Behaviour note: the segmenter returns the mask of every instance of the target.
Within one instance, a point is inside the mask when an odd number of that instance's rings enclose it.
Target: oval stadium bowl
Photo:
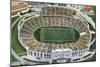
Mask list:
[[[81,58],[85,55],[86,55],[89,50],[91,41],[91,33],[90,31],[88,22],[84,22],[87,20],[84,20],[83,15],[81,15],[81,12],[80,12],[75,9],[71,7],[61,7],[55,6],[51,7],[47,6],[48,7],[44,6],[46,7],[41,7],[39,12],[34,15],[35,16],[30,16],[26,19],[23,19],[23,20],[19,27],[18,34],[19,40],[24,47],[26,48],[27,52],[27,56],[29,59],[27,60],[34,58],[33,61],[42,62],[46,62],[53,63],[55,60],[58,63],[63,63],[60,61],[67,62],[76,62],[81,61]]]

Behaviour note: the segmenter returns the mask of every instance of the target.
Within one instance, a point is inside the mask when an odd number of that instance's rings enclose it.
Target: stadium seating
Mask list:
[[[74,14],[77,13],[73,10],[67,8],[53,7],[43,7],[41,12],[40,16],[36,17],[32,17],[25,21],[25,22],[20,30],[20,35],[22,39],[22,40],[25,44],[26,45],[31,49],[40,52],[38,51],[45,52],[49,52],[56,49],[64,49],[68,48],[73,49],[80,49],[89,47],[87,45],[90,39],[89,40],[90,36],[89,32],[87,28],[83,23],[81,20],[74,19],[73,17],[72,17],[74,12]],[[82,36],[79,37],[81,38],[77,41],[72,43],[56,44],[49,44],[41,43],[37,41],[36,40],[33,35],[33,34],[37,28],[38,29],[39,27],[43,27],[46,26],[59,26],[70,27],[74,28],[78,31],[80,32],[78,33],[86,32],[86,34]]]

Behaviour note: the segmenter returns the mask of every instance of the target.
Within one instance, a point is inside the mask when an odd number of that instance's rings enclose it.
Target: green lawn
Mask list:
[[[96,6],[92,6],[92,8],[95,13],[95,15],[89,15],[96,24]],[[82,62],[87,62],[96,61],[96,53],[93,55],[94,56]],[[91,46],[89,51],[92,51],[96,49],[96,40]],[[94,28],[90,25],[90,30],[95,31],[96,33],[96,29],[92,29]],[[96,38],[96,34],[94,34],[93,36],[92,34],[92,39],[95,38]]]
[[[13,21],[15,21],[20,17],[18,16],[14,16],[16,17],[12,17],[11,20],[11,24],[15,22]]]
[[[17,28],[18,26],[18,22],[21,20],[19,19],[18,21],[14,26],[11,31],[11,47],[14,49],[17,54],[24,53],[26,51],[22,46],[18,39],[18,32]]]
[[[36,39],[42,42],[49,43],[62,43],[75,42],[77,39],[78,41],[79,36],[79,32],[72,28],[68,27],[42,27],[38,29],[35,33],[35,35]]]
[[[41,28],[41,34],[40,32],[41,38],[40,36],[41,41],[74,41],[75,39],[75,37],[73,33],[73,30],[71,29],[65,28],[67,29],[57,28]],[[71,37],[71,35],[72,35],[72,36]]]

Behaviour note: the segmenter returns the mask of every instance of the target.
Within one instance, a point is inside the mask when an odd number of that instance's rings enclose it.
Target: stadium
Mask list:
[[[26,64],[26,59],[27,60],[31,62],[51,63],[60,63],[79,62],[87,60],[89,58],[95,54],[95,49],[94,51],[90,51],[91,46],[95,41],[95,37],[93,38],[94,33],[95,35],[95,31],[91,31],[90,27],[91,25],[94,30],[95,28],[95,26],[93,21],[87,16],[86,16],[81,12],[77,9],[74,8],[70,6],[66,6],[50,5],[46,5],[38,8],[38,10],[33,12],[21,15],[19,16],[21,17],[18,21],[16,28],[17,28],[17,33],[15,34],[19,36],[18,37],[17,42],[18,40],[21,46],[22,44],[22,47],[16,49],[15,47],[14,45],[13,48],[14,49],[20,53],[20,51],[16,50],[18,49],[23,51],[23,53],[26,52],[26,53],[23,57],[21,54],[21,59],[24,59],[25,61],[25,62],[21,60],[22,64]],[[14,35],[13,32],[12,34]],[[17,36],[15,39],[16,40]],[[15,43],[14,41],[13,44]],[[16,56],[15,58],[17,58]],[[13,41],[13,38],[12,39]]]

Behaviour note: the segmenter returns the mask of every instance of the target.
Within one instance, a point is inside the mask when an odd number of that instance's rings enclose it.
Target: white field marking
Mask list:
[[[86,60],[90,58],[95,54],[95,50],[91,52],[89,52],[91,55],[85,58],[81,58],[80,62],[81,61],[82,61]]]
[[[22,55],[27,53],[25,52],[24,53],[16,54],[18,55]]]
[[[11,26],[12,29],[13,27],[21,17],[19,17],[19,18],[15,20],[15,21]]]
[[[80,32],[80,36],[82,36],[86,34],[86,32],[82,32],[81,34]]]
[[[96,39],[95,38],[91,41],[90,46],[94,43]]]
[[[33,57],[29,56],[31,57],[25,56],[20,57],[24,59],[25,58],[30,60],[39,61],[36,57]]]
[[[90,33],[95,34],[95,31],[90,31]]]

